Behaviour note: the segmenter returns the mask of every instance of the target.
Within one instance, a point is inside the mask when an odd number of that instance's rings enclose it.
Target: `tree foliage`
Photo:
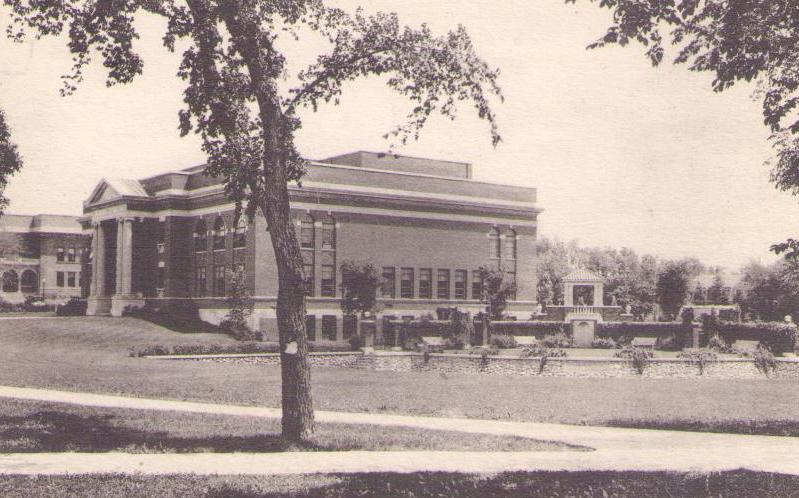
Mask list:
[[[585,0],[611,10],[613,21],[604,34],[588,47],[595,48],[613,44],[624,46],[635,41],[646,47],[646,55],[654,66],[662,63],[668,42],[675,46],[674,64],[685,64],[692,71],[713,73],[712,89],[721,92],[742,81],[756,83],[755,96],[761,101],[764,123],[771,132],[770,140],[775,150],[771,178],[778,189],[799,195],[799,78],[799,53],[796,49],[796,41],[799,37],[799,2],[792,0]],[[794,258],[799,257],[799,241],[791,239],[772,246],[772,250]],[[577,0],[565,0],[573,4]]]
[[[341,289],[342,293],[341,308],[345,315],[355,315],[375,312],[378,308],[377,294],[383,282],[382,278],[376,267],[371,264],[360,264],[350,261],[346,261],[341,266],[342,280]]]
[[[251,296],[247,285],[245,272],[240,268],[226,271],[228,283],[229,281],[228,289],[227,302],[229,310],[221,325],[224,328],[231,331],[238,340],[254,340],[256,335],[249,325],[249,321],[254,311],[254,301]]]
[[[480,301],[486,305],[486,310],[491,320],[501,320],[509,298],[515,294],[517,290],[516,283],[505,278],[505,273],[499,270],[482,267],[479,270],[482,284]]]
[[[259,211],[266,217],[278,272],[277,320],[282,354],[283,436],[292,441],[306,440],[314,430],[305,326],[305,298],[301,254],[291,218],[287,183],[301,179],[307,165],[294,145],[294,133],[303,125],[297,110],[306,107],[313,109],[325,102],[337,103],[344,83],[367,76],[382,76],[388,88],[410,99],[412,108],[404,121],[387,134],[400,144],[415,138],[434,113],[454,119],[458,104],[469,104],[489,125],[492,144],[500,141],[491,101],[502,98],[497,82],[498,73],[477,56],[468,34],[461,26],[443,35],[435,35],[425,24],[418,28],[403,27],[395,14],[348,13],[327,6],[323,0],[44,0],[2,0],[10,14],[6,32],[12,39],[21,40],[26,36],[65,35],[74,65],[64,79],[64,95],[74,92],[83,77],[83,69],[96,57],[107,70],[107,85],[131,82],[143,71],[144,61],[136,50],[136,17],[145,13],[166,19],[163,44],[170,52],[185,45],[177,75],[186,82],[179,122],[181,134],[198,133],[208,159],[206,173],[222,177],[227,195],[250,216]],[[308,32],[325,40],[329,49],[291,79],[288,73],[287,55],[280,48]],[[287,81],[300,81],[296,87],[288,86]]]
[[[9,178],[21,169],[22,165],[22,160],[17,150],[16,145],[12,142],[10,130],[6,121],[5,113],[0,108],[0,216],[8,204],[8,199],[4,196],[4,192],[7,186]]]
[[[741,284],[745,289],[744,297],[740,300],[740,304],[745,314],[754,319],[765,321],[782,321],[786,315],[795,316],[799,310],[799,263],[792,260],[776,263],[768,266],[753,262],[745,266],[742,270]]]
[[[666,262],[663,266],[658,275],[656,286],[656,290],[657,298],[663,312],[673,318],[676,316],[680,308],[685,302],[688,296],[690,283],[692,279],[698,275],[701,270],[701,264],[691,259],[685,259],[683,260]]]

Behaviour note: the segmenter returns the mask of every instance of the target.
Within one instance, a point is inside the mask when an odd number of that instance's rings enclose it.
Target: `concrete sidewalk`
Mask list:
[[[0,473],[45,473],[122,472],[167,473],[182,472],[220,474],[226,473],[269,474],[332,472],[419,471],[495,472],[513,470],[651,470],[714,471],[741,468],[799,475],[799,438],[614,428],[571,425],[321,411],[316,411],[318,423],[334,423],[408,427],[524,437],[590,447],[597,451],[511,452],[425,452],[413,451],[391,452],[317,452],[254,454],[160,454],[95,453],[17,454],[0,456]],[[204,413],[270,418],[280,418],[280,409],[138,398],[37,389],[0,386],[0,397],[91,406]]]

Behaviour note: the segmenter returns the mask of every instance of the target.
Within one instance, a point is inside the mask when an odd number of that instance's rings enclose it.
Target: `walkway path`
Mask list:
[[[409,427],[501,435],[513,435],[590,447],[597,451],[491,452],[436,452],[432,451],[370,452],[357,451],[250,454],[213,454],[37,453],[0,455],[0,474],[39,474],[134,472],[153,474],[179,473],[212,474],[278,474],[391,471],[395,472],[428,471],[489,472],[521,470],[629,470],[718,471],[742,468],[799,475],[799,438],[704,433],[580,426],[572,425],[317,411],[316,418],[319,423],[343,423]],[[0,397],[93,406],[220,414],[269,418],[280,418],[280,409],[138,398],[0,386]]]

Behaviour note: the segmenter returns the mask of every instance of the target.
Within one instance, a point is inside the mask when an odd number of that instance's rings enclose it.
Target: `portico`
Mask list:
[[[93,267],[88,308],[88,314],[93,315],[111,314],[113,316],[121,316],[126,306],[140,306],[144,304],[143,293],[134,293],[133,284],[133,235],[135,218],[127,217],[92,222],[92,261]]]

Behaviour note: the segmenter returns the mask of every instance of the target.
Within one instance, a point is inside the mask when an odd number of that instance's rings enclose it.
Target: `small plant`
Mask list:
[[[599,349],[615,349],[619,347],[617,343],[611,338],[597,338],[592,341],[592,348]]]
[[[545,355],[549,357],[567,357],[568,355],[566,350],[561,348],[551,348],[537,344],[535,345],[525,346],[520,353],[520,358],[525,358],[540,357]]]
[[[718,335],[712,335],[708,341],[708,349],[715,352],[720,353],[733,353],[735,352],[731,346],[722,338]]]
[[[685,351],[678,354],[677,357],[685,360],[692,364],[697,366],[699,371],[700,376],[704,374],[705,369],[708,364],[717,361],[718,358],[716,353],[712,351]]]
[[[56,309],[56,314],[59,316],[82,316],[86,315],[87,307],[87,302],[85,299],[71,298],[64,305],[59,305]]]
[[[444,349],[460,350],[464,348],[465,344],[462,336],[454,335],[456,336],[451,336],[444,339]]]
[[[626,360],[638,375],[642,375],[649,362],[654,356],[652,351],[643,348],[635,347],[626,347],[616,353],[615,356]]]
[[[492,345],[486,347],[480,346],[476,346],[472,347],[465,351],[467,354],[484,356],[482,355],[491,355],[491,356],[499,354],[499,349]]]
[[[656,347],[658,350],[669,351],[678,351],[681,349],[681,345],[676,335],[672,333],[668,335],[659,337],[656,342]]]
[[[564,333],[558,333],[560,334],[549,335],[545,336],[539,341],[542,346],[549,348],[567,348],[572,346],[572,339]]]
[[[512,335],[500,334],[491,335],[490,344],[498,348],[503,349],[512,349],[518,346],[516,339]]]
[[[763,373],[767,377],[777,369],[777,362],[772,352],[766,347],[759,345],[755,351],[753,351],[751,355],[755,365],[759,372]]]

